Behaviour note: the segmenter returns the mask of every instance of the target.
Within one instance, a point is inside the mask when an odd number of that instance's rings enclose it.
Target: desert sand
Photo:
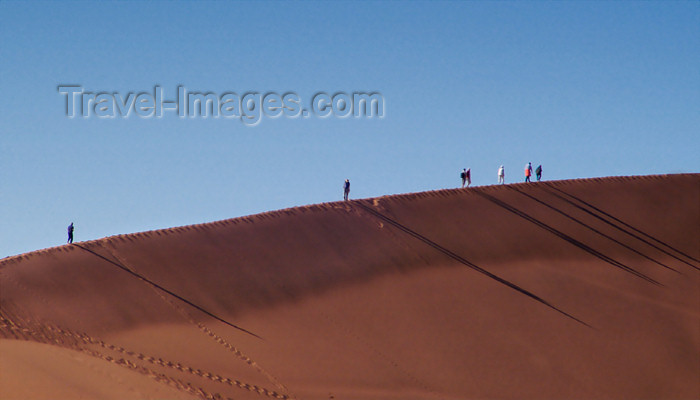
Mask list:
[[[699,399],[700,390],[700,174],[588,179],[454,189],[312,205],[211,223],[110,237],[41,250],[0,260],[0,399],[402,399]]]

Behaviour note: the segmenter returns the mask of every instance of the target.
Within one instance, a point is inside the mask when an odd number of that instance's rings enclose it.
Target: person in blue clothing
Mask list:
[[[73,243],[73,239],[74,227],[73,222],[71,222],[67,229],[68,235],[68,242],[66,243]]]
[[[344,200],[347,201],[349,197],[350,187],[350,183],[348,179],[346,179],[344,183]]]

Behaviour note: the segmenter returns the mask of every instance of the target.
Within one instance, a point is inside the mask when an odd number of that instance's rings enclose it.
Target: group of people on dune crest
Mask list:
[[[462,188],[470,186],[471,182],[471,169],[464,168],[460,175],[462,180]],[[531,177],[533,173],[531,162],[529,162],[525,167],[524,173],[525,175],[525,182],[531,182]],[[498,184],[505,184],[505,170],[503,165],[501,165],[498,170]],[[536,177],[537,181],[541,181],[542,171],[542,166],[540,165],[534,170]]]
[[[471,169],[464,168],[460,175],[462,182],[462,188],[467,187],[471,185]],[[531,182],[531,177],[533,173],[532,163],[529,161],[524,170],[525,178],[525,182]],[[498,170],[498,184],[505,184],[505,172],[504,167],[502,164]],[[344,201],[349,200],[350,184],[349,179],[345,179],[343,187],[344,189]],[[539,165],[534,171],[537,181],[541,181],[542,171],[542,165]]]

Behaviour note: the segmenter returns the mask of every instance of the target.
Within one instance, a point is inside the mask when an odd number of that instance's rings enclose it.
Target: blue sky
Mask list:
[[[543,164],[545,180],[602,176],[700,172],[700,2],[266,2],[162,3],[1,2],[0,7],[0,106],[3,112],[0,121],[0,257],[65,243],[67,224],[75,222],[77,240],[218,220],[277,209],[342,199],[342,181],[350,178],[353,198],[457,187],[461,168],[471,167],[475,186],[495,184],[498,165],[505,164],[507,182],[520,181],[525,163]],[[385,100],[384,118],[266,118],[252,128],[230,118],[179,118],[173,113],[160,118],[66,118],[65,99],[57,90],[58,85],[79,84],[87,91],[122,93],[150,91],[158,84],[172,100],[179,84],[191,91],[298,93],[305,106],[316,92],[380,92]]]

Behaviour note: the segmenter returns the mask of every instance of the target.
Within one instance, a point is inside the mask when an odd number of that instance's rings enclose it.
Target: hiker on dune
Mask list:
[[[535,172],[536,174],[536,178],[538,182],[541,180],[542,170],[542,166],[540,165],[536,168]]]
[[[498,180],[499,184],[504,184],[504,167],[505,166],[501,165],[498,170]]]
[[[530,182],[530,178],[532,174],[532,168],[531,163],[528,163],[525,168],[525,182]]]
[[[347,201],[349,197],[350,187],[350,183],[348,179],[346,179],[344,183],[344,200]]]
[[[470,169],[463,169],[462,173],[461,171],[462,184],[462,188],[464,188],[466,183],[466,186],[469,186],[471,183]]]
[[[67,229],[68,235],[68,239],[67,243],[71,244],[72,242],[73,244],[73,240],[74,226],[72,221],[71,223]]]

